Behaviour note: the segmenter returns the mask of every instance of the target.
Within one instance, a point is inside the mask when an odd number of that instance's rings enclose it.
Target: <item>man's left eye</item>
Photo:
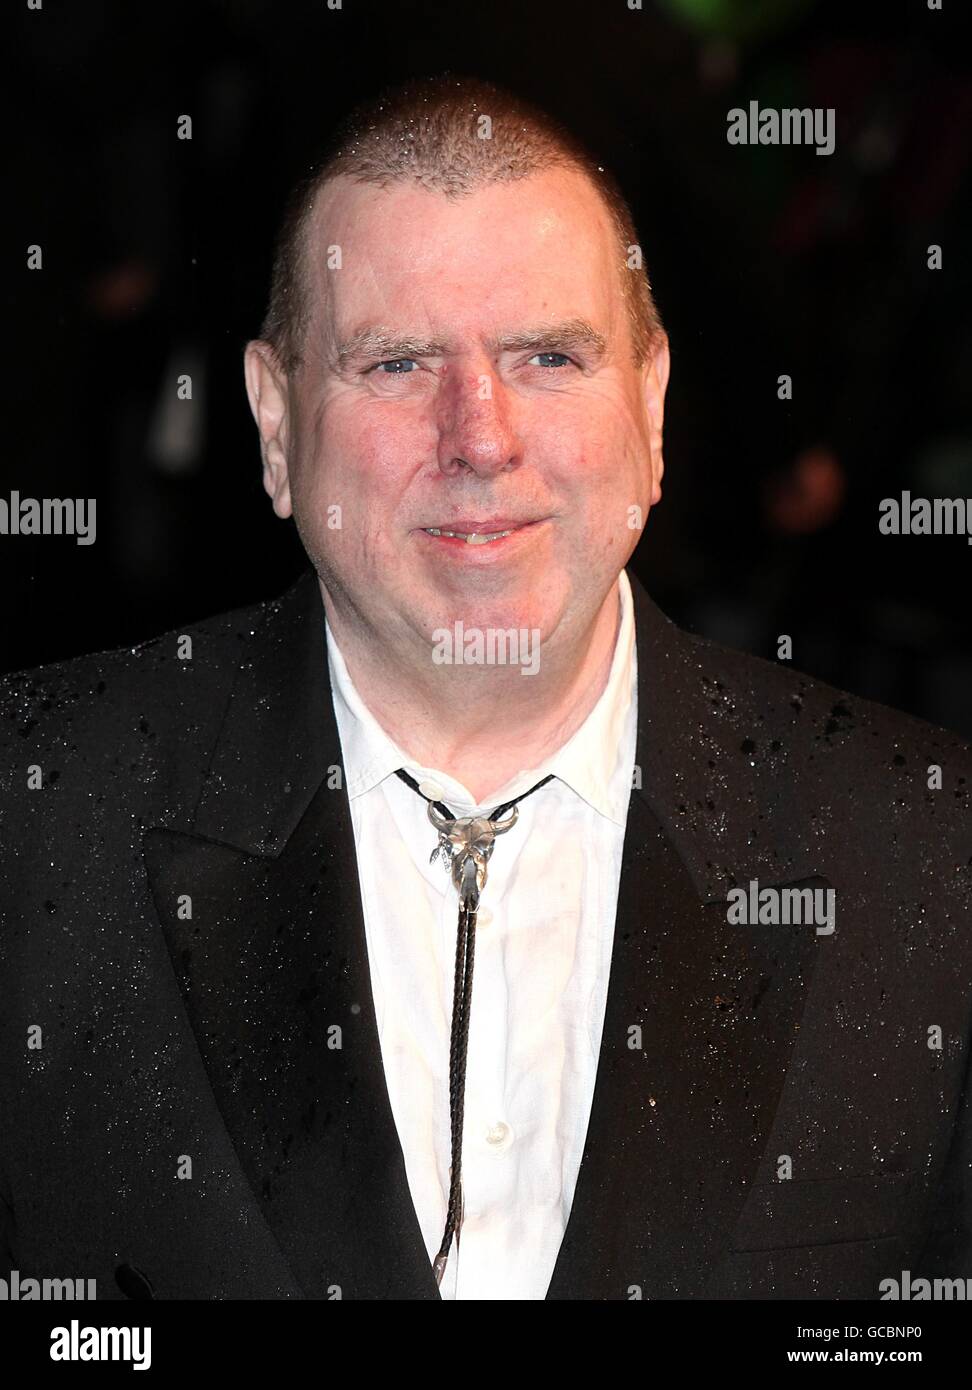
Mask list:
[[[417,365],[413,359],[403,358],[384,361],[377,364],[374,370],[378,371],[387,370],[387,374],[407,374]]]
[[[538,361],[540,366],[545,367],[560,367],[570,363],[571,359],[564,354],[556,352],[541,352],[536,354],[529,361],[532,362]]]

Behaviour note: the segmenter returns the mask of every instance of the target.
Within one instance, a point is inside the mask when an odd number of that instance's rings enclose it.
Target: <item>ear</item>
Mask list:
[[[247,344],[244,360],[245,383],[251,410],[259,432],[263,465],[263,486],[272,500],[277,517],[288,518],[292,513],[289,470],[289,401],[288,378],[281,368],[271,345],[263,340],[253,340]]]
[[[650,424],[649,431],[652,477],[651,505],[656,505],[661,499],[661,482],[664,471],[663,446],[664,405],[670,370],[670,355],[667,335],[660,331],[643,367],[642,391]]]

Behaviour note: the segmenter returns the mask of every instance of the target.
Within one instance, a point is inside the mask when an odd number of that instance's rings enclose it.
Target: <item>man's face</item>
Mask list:
[[[247,353],[247,385],[264,442],[264,480],[279,516],[294,514],[303,543],[342,617],[370,638],[404,649],[431,643],[433,630],[461,620],[466,626],[539,629],[542,643],[576,641],[589,628],[640,536],[638,526],[660,496],[662,412],[668,362],[664,344],[645,366],[635,367],[611,221],[594,189],[575,171],[556,170],[513,183],[489,185],[455,202],[407,183],[381,189],[340,178],[323,190],[310,223],[308,279],[312,305],[301,368],[286,382],[255,347]],[[478,544],[428,531],[510,534]]]

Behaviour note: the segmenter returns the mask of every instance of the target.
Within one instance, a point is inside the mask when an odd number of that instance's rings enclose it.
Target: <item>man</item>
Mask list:
[[[948,733],[676,629],[624,569],[660,491],[668,351],[623,200],[602,170],[546,118],[482,83],[439,81],[399,91],[352,119],[329,159],[296,193],[282,231],[264,335],[246,349],[246,385],[261,441],[264,483],[279,517],[293,516],[313,568],[283,597],[123,651],[66,663],[5,681],[2,1147],[7,1263],[22,1273],[94,1276],[101,1296],[212,1298],[872,1298],[900,1272],[972,1276],[969,1209],[970,848],[967,815],[972,749]]]

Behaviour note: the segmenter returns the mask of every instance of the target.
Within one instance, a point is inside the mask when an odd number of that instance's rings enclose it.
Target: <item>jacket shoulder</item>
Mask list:
[[[708,699],[708,709],[737,742],[736,751],[749,755],[768,801],[787,800],[789,814],[814,809],[818,820],[825,820],[832,835],[845,835],[851,843],[882,828],[890,835],[907,834],[906,827],[930,844],[935,842],[955,864],[970,862],[969,798],[972,787],[972,743],[958,733],[822,681],[792,667],[728,647],[681,630],[686,668],[694,671]]]
[[[936,725],[931,722],[825,682],[787,664],[723,645],[717,641],[679,629],[690,660],[695,659],[704,679],[712,687],[712,699],[736,702],[746,716],[763,715],[761,722],[771,722],[778,732],[796,726],[801,720],[811,739],[828,740],[840,734],[865,731],[874,740],[891,739],[916,749],[934,747],[966,760],[972,759],[972,742],[961,734]]]
[[[161,781],[173,786],[180,782],[180,771],[198,770],[219,729],[247,641],[267,620],[281,600],[270,600],[228,611],[176,628],[131,647],[107,650],[0,676],[0,796],[8,813],[24,797],[32,770],[44,787],[55,787],[60,779],[103,789],[113,784],[113,795],[126,800],[135,787]]]

